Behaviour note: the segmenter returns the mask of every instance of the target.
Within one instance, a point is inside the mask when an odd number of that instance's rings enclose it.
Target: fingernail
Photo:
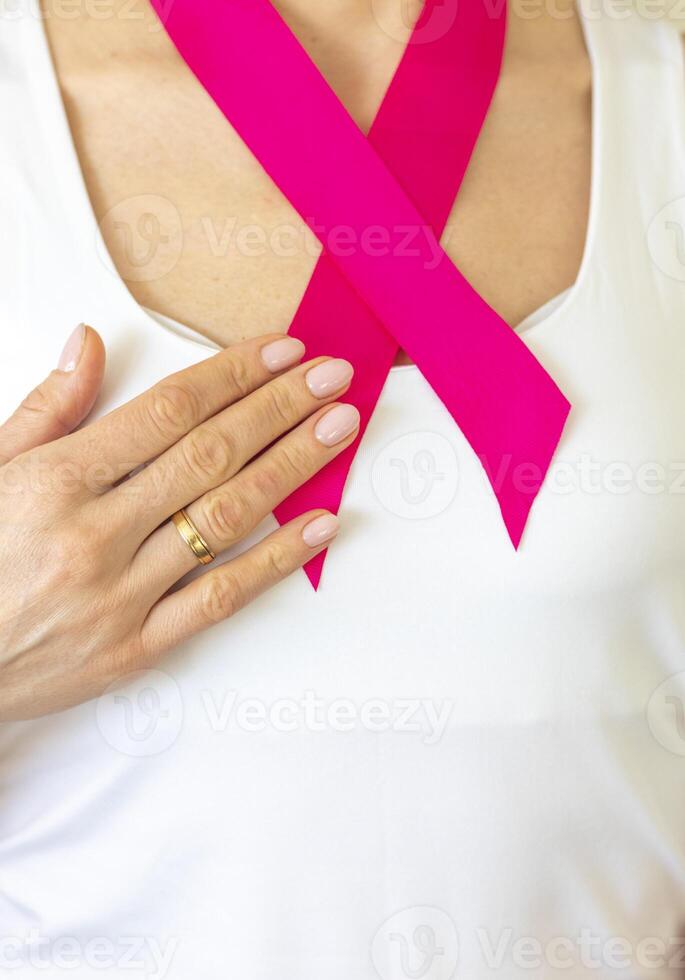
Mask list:
[[[301,359],[305,351],[305,346],[299,339],[292,337],[285,337],[268,344],[261,349],[261,356],[264,363],[270,372],[277,372],[293,365]]]
[[[306,383],[311,393],[316,397],[321,398],[326,397],[344,388],[352,378],[354,370],[350,363],[341,359],[333,359],[322,363],[309,370],[306,375]]]
[[[358,428],[360,421],[360,414],[355,406],[348,404],[343,404],[334,407],[319,420],[315,428],[316,438],[325,446],[332,447],[354,432]]]
[[[85,326],[82,322],[74,330],[69,337],[61,353],[58,364],[58,370],[65,372],[72,372],[76,367],[80,359],[81,354],[85,339]]]
[[[315,548],[332,539],[338,532],[340,525],[339,519],[331,514],[326,514],[320,516],[309,523],[305,526],[302,532],[302,536],[305,543],[311,548]]]

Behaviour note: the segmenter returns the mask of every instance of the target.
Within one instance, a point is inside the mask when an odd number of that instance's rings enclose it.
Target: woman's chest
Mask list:
[[[312,233],[260,167],[161,34],[115,20],[95,23],[48,18],[46,25],[88,191],[114,263],[139,303],[193,326],[223,345],[273,328],[287,330],[315,266],[320,247]],[[503,69],[497,93],[442,241],[449,255],[503,317],[513,324],[575,281],[585,234],[590,169],[589,71],[579,26],[576,19],[532,27],[512,16]],[[362,129],[368,130],[403,48],[378,19],[370,16],[344,39],[317,36],[315,14],[293,26]],[[567,56],[563,70],[555,53]]]

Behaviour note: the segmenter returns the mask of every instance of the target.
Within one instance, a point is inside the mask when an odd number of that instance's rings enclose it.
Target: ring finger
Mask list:
[[[227,550],[244,538],[286,497],[309,479],[349,445],[355,439],[359,426],[359,412],[353,405],[340,404],[326,407],[302,423],[223,485],[209,491],[187,507],[186,512],[214,555]],[[165,523],[143,543],[132,564],[132,573],[141,586],[153,584],[156,593],[161,594],[198,564],[198,560],[172,523]]]

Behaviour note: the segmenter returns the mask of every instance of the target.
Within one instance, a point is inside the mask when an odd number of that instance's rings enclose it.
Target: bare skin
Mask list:
[[[190,325],[224,346],[271,329],[286,331],[316,262],[317,244],[295,212],[255,161],[179,57],[145,1],[112,0],[111,17],[99,21],[82,12],[65,20],[59,0],[46,0],[47,31],[78,152],[96,215],[101,219],[115,207],[134,232],[128,239],[106,219],[101,227],[118,268],[140,303]],[[503,70],[494,101],[443,238],[449,255],[492,306],[513,326],[574,282],[580,265],[586,229],[591,165],[591,72],[580,24],[572,0],[538,7],[511,5]],[[367,131],[408,38],[411,16],[397,0],[365,0],[277,0],[277,5],[360,126]],[[172,269],[146,281],[136,281],[126,252],[135,246],[135,228],[151,191],[171,201],[180,214],[184,230],[183,253]],[[269,233],[285,224],[297,231],[287,239],[294,256],[240,247],[234,235],[222,243],[223,231],[257,226]],[[137,194],[141,201],[120,205]],[[160,223],[169,221],[162,208]]]

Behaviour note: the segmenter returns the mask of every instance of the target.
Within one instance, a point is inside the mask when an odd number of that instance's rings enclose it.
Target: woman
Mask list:
[[[474,455],[420,372],[403,357],[391,373],[355,461],[340,513],[346,531],[332,549],[317,594],[298,568],[329,545],[338,528],[334,515],[312,510],[279,530],[269,515],[278,502],[355,441],[359,415],[344,400],[354,366],[333,357],[311,360],[286,332],[319,255],[313,238],[193,77],[146,3],[51,3],[39,19],[29,4],[7,5],[0,23],[4,361],[1,406],[7,416],[49,365],[63,324],[87,320],[70,338],[58,365],[0,429],[2,514],[0,707],[2,714],[3,965],[88,976],[103,969],[161,976],[492,977],[678,976],[684,906],[682,673],[685,668],[685,506],[681,489],[685,350],[678,266],[664,248],[676,236],[685,169],[681,43],[665,19],[596,8],[581,19],[572,4],[511,7],[503,67],[495,96],[443,238],[449,256],[561,385],[575,407],[518,553],[512,550]],[[367,131],[409,36],[411,17],[394,2],[283,0],[276,5],[360,126]]]

